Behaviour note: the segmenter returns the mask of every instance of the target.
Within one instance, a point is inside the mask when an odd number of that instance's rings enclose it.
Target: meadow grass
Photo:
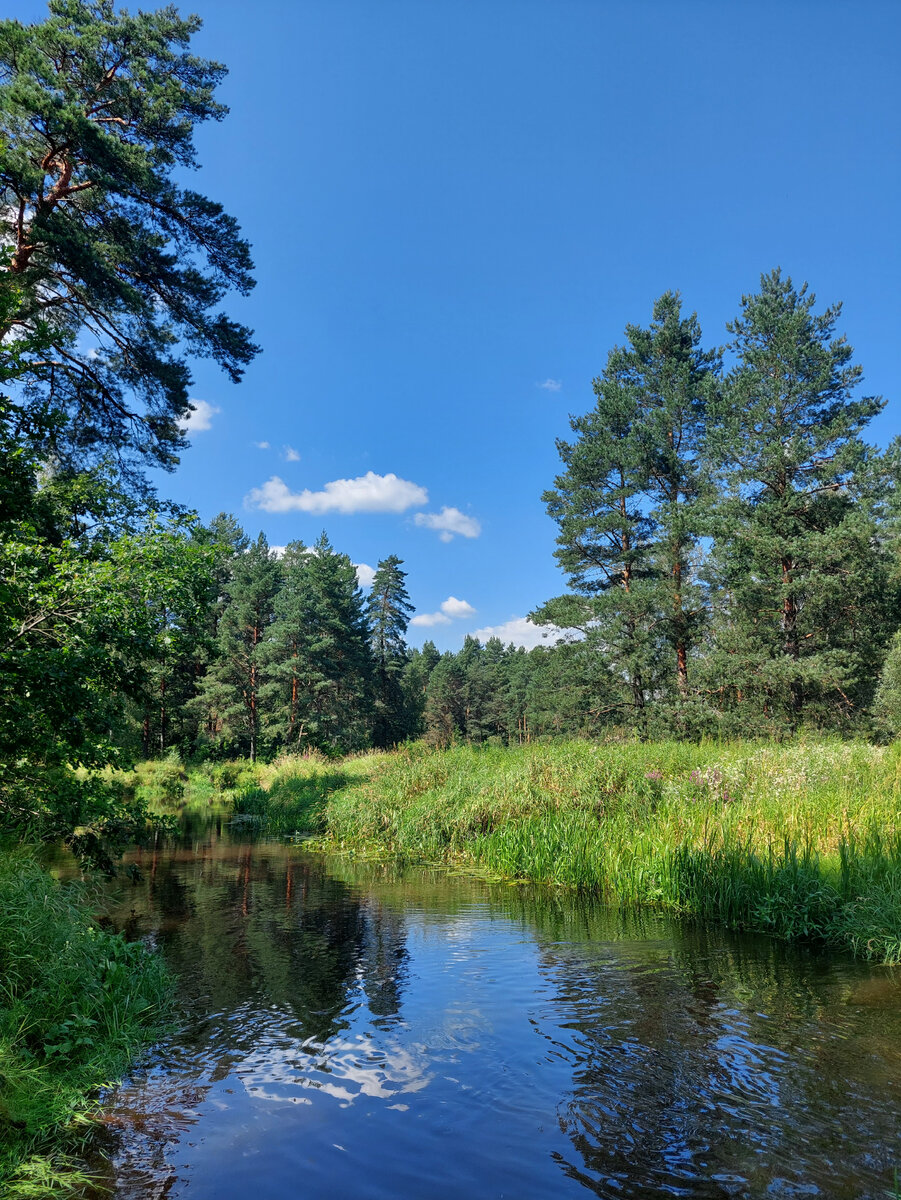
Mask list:
[[[418,860],[468,863],[502,876],[588,889],[608,903],[624,906],[646,905],[791,939],[819,941],[891,965],[901,963],[901,749],[854,742],[594,744],[581,741],[507,748],[459,746],[443,752],[416,745],[333,764],[290,757],[258,769],[254,782],[235,792],[235,812],[276,832],[309,831],[333,848],[372,850]]]
[[[0,849],[0,1193],[11,1200],[73,1193],[87,1181],[72,1155],[87,1132],[97,1090],[119,1078],[142,1045],[151,1039],[168,1012],[173,985],[161,960],[141,946],[97,927],[75,886],[62,886],[47,873],[27,849]]]

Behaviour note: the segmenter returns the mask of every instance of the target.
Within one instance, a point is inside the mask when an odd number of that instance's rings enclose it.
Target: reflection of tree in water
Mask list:
[[[114,1179],[119,1196],[167,1196],[175,1178],[170,1162],[171,1147],[190,1134],[209,1089],[225,1081],[255,1097],[284,1100],[313,1088],[348,1102],[358,1092],[384,1096],[419,1087],[422,1065],[401,1053],[374,1064],[367,1060],[369,1047],[348,1034],[356,1007],[365,1002],[377,1028],[399,1012],[407,959],[405,922],[396,907],[383,905],[366,892],[326,875],[316,861],[281,843],[231,843],[226,827],[194,824],[175,845],[134,852],[142,874],[137,885],[121,884],[108,909],[115,924],[156,941],[180,979],[180,996],[188,1011],[188,1026],[161,1049],[156,1066],[121,1088],[104,1141],[105,1154],[122,1156],[108,1182]]]
[[[359,891],[326,875],[313,860],[280,843],[234,844],[213,827],[175,846],[135,855],[144,876],[138,885],[123,889],[112,917],[155,937],[178,975],[201,1029],[220,1042],[223,1030],[203,1016],[242,1010],[242,1028],[229,1029],[236,1047],[254,1036],[247,1024],[254,1009],[271,1026],[274,1007],[291,1020],[291,1036],[323,1042],[347,1025],[341,1014],[361,988],[374,1017],[392,1016],[398,1011],[406,956],[404,921],[397,911],[360,895]]]
[[[398,1015],[401,1002],[401,988],[407,971],[406,924],[397,908],[383,905],[371,897],[366,902],[366,916],[362,949],[363,987],[376,1025]]]
[[[435,1040],[421,1031],[420,992],[406,1014],[413,1032],[396,1019],[408,981],[407,928],[433,930],[429,950],[441,971],[450,916],[477,913],[477,923],[497,920],[520,930],[529,977],[528,1014],[555,1084],[541,1102],[540,1119],[556,1110],[564,1135],[534,1146],[545,1168],[555,1152],[562,1190],[614,1197],[799,1196],[812,1186],[833,1199],[882,1195],[890,1183],[901,1108],[901,1004],[886,1003],[887,973],[783,948],[765,938],[741,938],[648,915],[629,918],[559,891],[455,880],[449,874],[341,859],[327,863],[280,844],[229,844],[225,833],[193,831],[184,845],[142,854],[143,883],[123,890],[115,918],[157,938],[181,976],[193,1017],[188,1033],[166,1046],[159,1070],[128,1085],[115,1108],[131,1125],[125,1145],[165,1186],[172,1141],[187,1141],[205,1095],[226,1105],[265,1103],[272,1112],[316,1113],[315,1105],[355,1106],[358,1119],[374,1100],[388,1109],[404,1108],[416,1092],[442,1106],[456,1080],[436,1069]],[[488,1057],[452,1073],[490,1092],[498,1059]],[[519,1047],[497,1040],[526,1082],[535,1059],[535,1035],[527,1032],[518,1065]],[[133,1197],[157,1195],[138,1172]],[[487,952],[472,977],[495,970]],[[477,950],[510,944],[507,930],[499,943],[489,937]],[[441,989],[466,974],[442,975]],[[535,979],[533,946],[537,946],[540,977]],[[859,1004],[873,1004],[863,1020]]]
[[[559,1122],[578,1155],[558,1158],[563,1172],[599,1196],[686,1196],[712,1199],[730,1196],[822,1194],[834,1197],[881,1196],[891,1174],[901,1088],[897,1050],[890,1063],[860,1062],[849,1072],[846,1037],[853,1031],[849,1010],[838,993],[844,987],[834,959],[788,949],[763,938],[746,939],[666,922],[664,939],[655,918],[614,918],[576,898],[555,898],[533,905],[543,968],[553,983],[554,1030],[538,1025],[555,1055],[572,1063],[572,1091],[558,1106]],[[886,1012],[885,1046],[897,1045],[901,1014]],[[835,1130],[841,1130],[840,1161],[836,1154]],[[618,919],[622,928],[612,939],[610,924]],[[848,966],[859,982],[862,969]]]

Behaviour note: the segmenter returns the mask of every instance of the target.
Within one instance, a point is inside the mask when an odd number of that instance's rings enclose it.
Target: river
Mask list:
[[[292,1200],[296,1197],[365,1200],[579,1197],[894,1197],[894,1168],[901,1160],[901,972],[648,914],[625,916],[573,894],[477,879],[436,869],[365,863],[253,837],[211,817],[186,823],[181,839],[127,856],[141,869],[137,883],[123,877],[109,891],[108,912],[115,925],[158,946],[179,977],[185,1018],[105,1102],[103,1194],[131,1200]]]

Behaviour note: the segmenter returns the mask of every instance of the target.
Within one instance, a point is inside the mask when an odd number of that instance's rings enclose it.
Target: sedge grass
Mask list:
[[[898,748],[836,742],[778,744],[592,744],[582,741],[510,748],[461,746],[438,752],[418,745],[332,764],[284,759],[236,799],[236,810],[280,832],[308,829],[334,848],[374,847],[405,858],[470,864],[503,876],[589,889],[606,902],[622,906],[647,905],[790,939],[819,941],[884,963],[901,964],[901,753]]]

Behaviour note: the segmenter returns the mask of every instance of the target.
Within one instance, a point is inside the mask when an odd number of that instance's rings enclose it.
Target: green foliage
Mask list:
[[[181,524],[150,521],[136,532],[63,539],[50,544],[27,522],[8,523],[0,540],[0,807],[3,827],[31,837],[66,837],[79,852],[100,865],[110,866],[110,850],[142,831],[146,816],[138,806],[120,804],[120,797],[100,780],[73,774],[73,767],[93,770],[119,760],[124,700],[141,696],[151,662],[165,653],[179,619],[187,619],[203,605],[206,565],[204,550],[191,542]]]
[[[142,459],[171,469],[185,440],[176,422],[189,411],[190,373],[182,350],[215,359],[234,381],[255,352],[248,331],[216,308],[230,290],[246,293],[253,285],[249,247],[220,205],[176,182],[176,173],[195,165],[194,127],[227,112],[213,95],[226,70],[189,53],[186,46],[201,24],[197,17],[181,18],[173,7],[130,15],[107,0],[50,0],[48,19],[32,25],[0,21],[0,115],[5,135],[0,151],[0,227],[5,251],[0,262],[0,287],[14,297],[13,309],[0,307],[0,334],[19,338],[13,373],[26,387],[17,395],[13,418],[19,435],[46,456],[81,470],[112,448],[123,467]]]
[[[690,661],[702,635],[708,606],[696,574],[700,513],[705,492],[703,450],[707,408],[718,386],[719,355],[701,348],[701,330],[695,314],[683,319],[679,294],[667,293],[655,303],[651,327],[626,326],[627,346],[612,349],[603,374],[594,381],[595,407],[586,416],[570,419],[578,441],[557,443],[565,469],[544,499],[559,528],[557,559],[581,597],[561,598],[546,605],[533,616],[539,622],[564,624],[581,630],[605,655],[622,715],[641,734],[648,734],[651,708],[667,697],[677,730],[684,733],[688,714]]]
[[[269,727],[281,745],[291,748],[311,748],[331,756],[364,748],[368,744],[371,707],[372,661],[369,632],[355,568],[347,555],[336,552],[324,532],[311,549],[294,542],[287,548],[283,564],[283,582],[275,603],[276,618],[267,650],[269,681],[266,691],[269,714]]]
[[[402,684],[402,677],[408,654],[404,638],[413,609],[405,584],[406,572],[401,571],[402,561],[394,554],[379,563],[372,582],[367,612],[374,669],[374,688],[372,741],[378,747],[385,748],[402,740],[409,733],[409,721]]]
[[[711,453],[724,487],[713,525],[715,574],[719,593],[713,660],[707,675],[735,729],[782,732],[796,729],[804,722],[841,728],[869,703],[890,628],[888,564],[880,549],[870,495],[873,456],[861,439],[861,430],[884,407],[880,398],[851,396],[862,376],[845,338],[834,335],[840,304],[815,314],[815,298],[804,286],[797,290],[778,270],[762,277],[760,293],[743,297],[741,315],[728,327],[737,361],[728,378],[709,435]]]
[[[78,1181],[64,1155],[79,1144],[78,1117],[92,1109],[92,1093],[120,1076],[137,1050],[151,1039],[168,1016],[172,984],[161,961],[142,946],[100,929],[90,920],[77,892],[54,881],[26,851],[0,852],[0,1147],[0,1182],[4,1196],[44,1196]]]
[[[271,833],[320,832],[324,829],[326,805],[329,796],[347,783],[351,776],[347,769],[317,759],[313,756],[300,759],[283,758],[267,789],[257,786],[245,788],[235,796],[233,810],[236,819],[252,821]]]
[[[259,752],[263,717],[261,709],[261,689],[264,683],[265,646],[274,618],[274,604],[280,583],[279,566],[262,532],[257,539],[233,559],[230,578],[225,587],[225,603],[218,624],[213,660],[203,683],[202,700],[204,707],[210,710],[212,727],[234,748],[248,753],[253,761]]]
[[[591,641],[564,642],[527,651],[504,645],[495,637],[483,647],[474,638],[466,637],[461,651],[434,657],[427,674],[423,658],[412,658],[407,685],[423,689],[423,731],[430,744],[446,747],[457,741],[515,744],[544,738],[596,734],[609,727],[621,712],[620,699],[610,681],[609,669]]]
[[[896,633],[892,641],[882,669],[874,701],[874,714],[878,722],[895,737],[901,734],[901,633]]]
[[[640,736],[726,734],[790,735],[802,728],[867,729],[867,714],[889,635],[898,623],[898,578],[891,568],[890,549],[896,549],[897,448],[881,459],[860,440],[865,425],[883,408],[881,399],[854,395],[862,376],[846,340],[834,334],[840,305],[816,314],[814,297],[776,270],[762,277],[760,293],[743,297],[741,316],[730,325],[732,370],[721,380],[719,353],[702,351],[697,317],[682,318],[679,297],[668,292],[656,303],[650,328],[627,327],[628,344],[611,350],[604,373],[595,382],[596,407],[571,422],[578,439],[557,444],[565,468],[544,500],[560,528],[557,557],[577,594],[555,599],[532,614],[535,621],[578,629],[609,671],[605,710],[617,725],[630,725]]]

